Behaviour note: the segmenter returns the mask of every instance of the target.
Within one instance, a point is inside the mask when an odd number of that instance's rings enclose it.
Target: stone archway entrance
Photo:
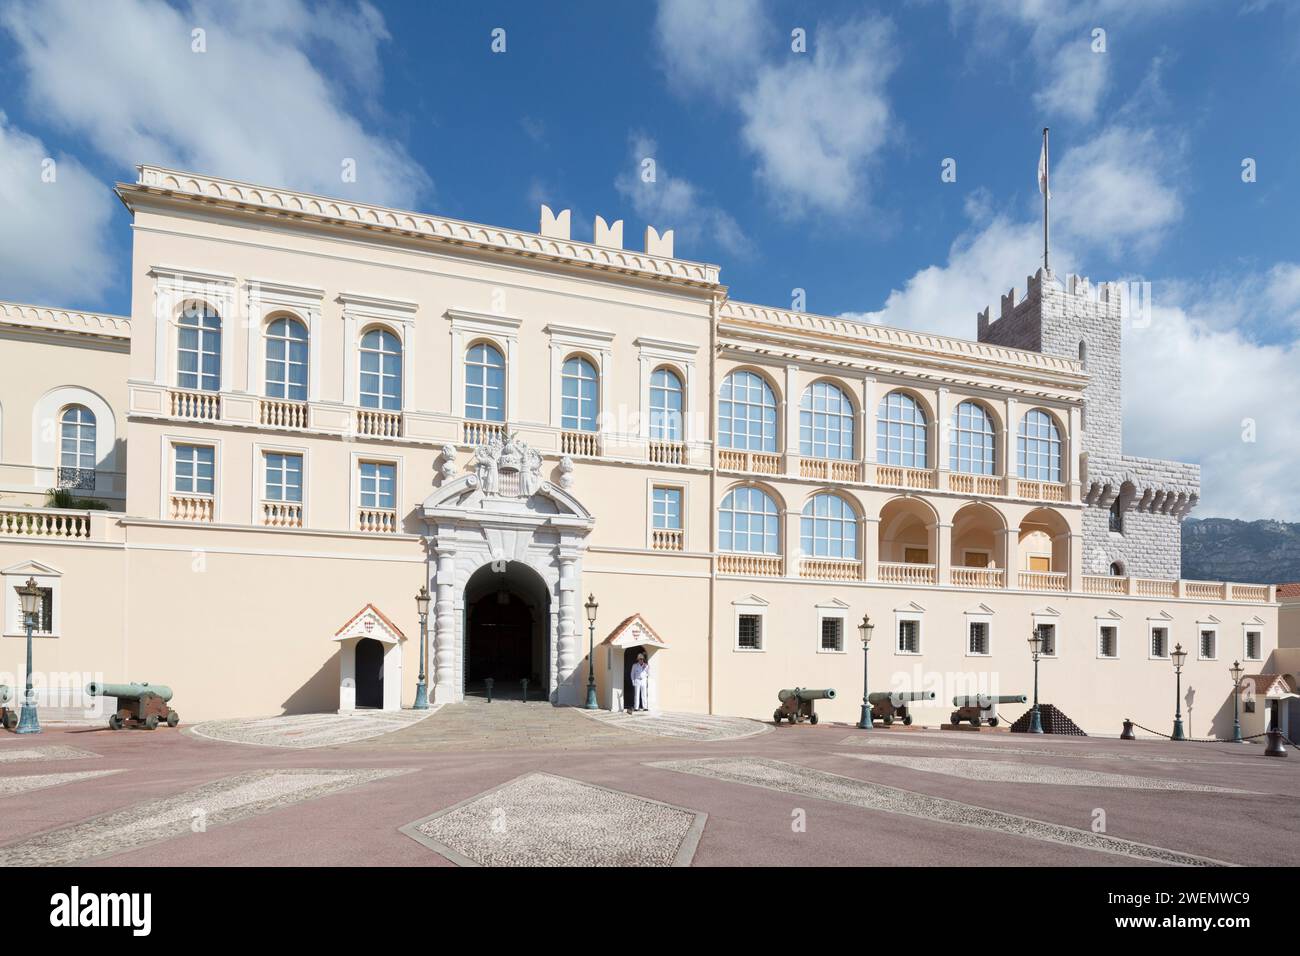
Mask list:
[[[542,577],[529,566],[515,561],[484,565],[471,576],[464,589],[465,638],[464,693],[471,696],[484,693],[486,679],[494,680],[493,696],[501,699],[523,697],[523,679],[528,681],[529,697],[536,701],[546,695],[550,654],[550,594]]]

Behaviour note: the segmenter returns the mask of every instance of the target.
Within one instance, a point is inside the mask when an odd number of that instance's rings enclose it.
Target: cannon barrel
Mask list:
[[[984,709],[997,704],[1004,704],[1025,703],[1028,698],[1024,695],[990,695],[981,694],[977,695],[965,695],[953,696],[953,707],[976,707]]]
[[[888,701],[896,705],[908,702],[932,700],[936,699],[936,693],[932,691],[897,691],[893,692],[872,692],[868,694],[868,702],[873,704]]]
[[[13,693],[12,688],[8,685],[0,684],[0,705],[9,703],[13,698]]]
[[[172,689],[163,685],[153,685],[146,682],[120,684],[96,682],[91,682],[86,685],[85,691],[87,695],[92,697],[103,696],[122,698],[138,698],[147,693],[152,693],[165,702],[170,700],[173,695]]]
[[[778,692],[778,700],[783,702],[792,697],[797,697],[801,700],[811,700],[832,699],[836,698],[836,691],[830,688],[820,689],[796,688],[792,689],[784,689]]]

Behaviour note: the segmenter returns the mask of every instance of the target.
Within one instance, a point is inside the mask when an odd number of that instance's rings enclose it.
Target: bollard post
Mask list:
[[[528,691],[529,679],[524,677],[521,681],[523,698],[523,702],[527,702],[528,698]]]
[[[494,685],[494,678],[486,678],[485,683],[487,695],[487,703],[492,703],[492,693]]]
[[[1120,738],[1122,740],[1134,740],[1135,736],[1133,730],[1133,722],[1129,719],[1125,719],[1123,722],[1123,731]]]
[[[1287,757],[1288,753],[1283,745],[1281,731],[1275,728],[1267,731],[1268,743],[1263,755],[1277,757]]]

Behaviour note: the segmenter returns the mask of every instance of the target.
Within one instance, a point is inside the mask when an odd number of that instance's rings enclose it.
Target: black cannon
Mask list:
[[[936,693],[932,691],[925,692],[874,692],[868,694],[868,701],[871,706],[871,718],[873,722],[878,720],[888,727],[898,718],[905,726],[909,726],[914,722],[908,706],[911,702],[936,699]]]
[[[994,695],[979,694],[964,696],[959,695],[953,698],[953,705],[955,709],[950,718],[950,724],[954,727],[967,720],[973,726],[979,727],[982,721],[987,721],[989,727],[997,727],[999,723],[996,708],[998,704],[1026,703],[1027,699],[1025,695]]]
[[[818,722],[818,718],[814,708],[814,701],[835,699],[836,693],[834,689],[817,689],[796,688],[779,690],[778,699],[781,705],[774,711],[773,720],[778,726],[783,718],[794,724],[806,720],[815,726]]]
[[[117,698],[117,710],[109,716],[108,725],[112,730],[119,730],[129,722],[134,726],[152,730],[162,722],[173,728],[179,724],[179,715],[167,705],[174,694],[169,687],[145,683],[113,684],[91,682],[86,687],[86,694],[91,697],[105,696]]]

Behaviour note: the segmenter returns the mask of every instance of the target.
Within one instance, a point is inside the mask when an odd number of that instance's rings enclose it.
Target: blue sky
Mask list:
[[[811,310],[972,337],[975,312],[1037,267],[1041,244],[1036,171],[1041,126],[1051,125],[1056,272],[1152,282],[1152,322],[1126,331],[1127,451],[1201,462],[1206,488],[1199,514],[1300,519],[1292,477],[1299,466],[1300,253],[1295,245],[1300,126],[1292,119],[1300,80],[1300,4],[1263,0],[935,0],[895,3],[662,0],[658,3],[198,3],[0,1],[0,298],[124,312],[130,219],[108,190],[145,161],[536,230],[539,202],[574,210],[574,235],[589,239],[594,215],[624,219],[627,245],[639,246],[645,223],[676,229],[678,255],[720,263],[732,297],[786,306],[798,287]],[[340,181],[341,159],[357,159],[357,182]],[[655,183],[637,178],[645,157],[656,161]],[[45,158],[57,161],[57,182],[40,181]],[[943,160],[956,160],[956,182],[940,180]],[[1242,182],[1243,159],[1257,163],[1257,182]],[[791,50],[794,29],[806,31],[806,53]],[[496,28],[505,30],[505,52],[491,50]],[[205,52],[193,51],[193,29],[204,30]]]

